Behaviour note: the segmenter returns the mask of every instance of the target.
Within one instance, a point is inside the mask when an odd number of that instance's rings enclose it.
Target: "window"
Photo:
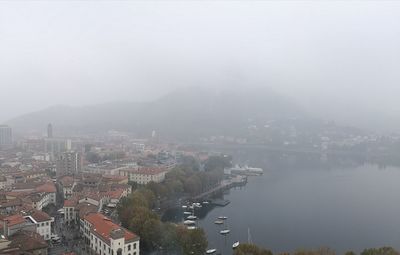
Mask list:
[[[133,249],[136,249],[136,243],[134,243]]]
[[[49,224],[49,222],[46,222],[46,226],[50,225]]]
[[[132,250],[131,249],[131,245],[128,245],[128,251]]]

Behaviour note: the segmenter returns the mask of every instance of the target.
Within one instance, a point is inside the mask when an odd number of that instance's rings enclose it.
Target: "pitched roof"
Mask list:
[[[68,200],[64,200],[64,207],[74,207],[78,204],[77,203],[76,199],[66,199]]]
[[[60,180],[61,185],[65,187],[73,186],[74,180],[74,178],[70,176],[63,176]]]
[[[42,222],[51,220],[51,217],[46,213],[45,212],[34,209],[33,209],[26,213],[29,214],[30,214],[30,216],[38,222]]]
[[[22,223],[26,222],[26,220],[22,215],[18,214],[13,214],[15,215],[6,216],[8,217],[3,218],[3,221],[7,221],[7,225],[9,226],[13,226],[18,224],[22,224]]]
[[[36,232],[24,231],[19,231],[13,235],[9,238],[11,242],[11,243],[9,247],[17,247],[23,251],[32,251],[40,249],[46,249],[48,246],[47,242],[37,233]]]
[[[56,188],[53,182],[47,182],[43,184],[37,187],[36,186],[36,191],[41,192],[54,193],[56,192]]]
[[[92,231],[103,238],[105,241],[109,242],[110,236],[112,231],[121,230],[125,231],[124,232],[124,236],[126,241],[133,240],[139,238],[136,234],[127,230],[116,224],[110,219],[104,216],[103,214],[99,213],[90,213],[84,217],[85,220],[89,222],[92,226]]]

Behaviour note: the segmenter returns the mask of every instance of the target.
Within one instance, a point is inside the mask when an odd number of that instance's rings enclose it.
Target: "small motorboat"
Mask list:
[[[225,216],[219,216],[218,219],[222,220],[226,220],[228,218]]]
[[[216,252],[218,250],[214,249],[208,249],[207,251],[206,249],[206,254],[212,254]]]
[[[228,229],[223,229],[225,230],[221,230],[220,233],[220,234],[225,235],[230,233],[230,230]]]
[[[187,229],[190,230],[194,230],[198,228],[194,226],[193,226],[188,226]]]
[[[185,220],[183,223],[186,225],[194,225],[196,222],[192,220]]]
[[[224,223],[224,221],[222,220],[217,220],[213,222],[216,223],[214,224],[220,225]]]
[[[187,217],[187,220],[196,220],[197,218],[197,216],[191,215]]]
[[[186,205],[182,205],[182,208],[185,209],[188,207]]]
[[[201,208],[203,206],[199,203],[193,203],[193,206],[199,208]]]
[[[240,242],[239,241],[235,241],[237,242],[233,243],[232,248],[235,249],[240,245]]]
[[[206,201],[201,202],[206,205],[209,204],[209,203],[210,202]]]
[[[189,212],[185,211],[185,212],[182,213],[186,215],[191,215],[193,213]]]

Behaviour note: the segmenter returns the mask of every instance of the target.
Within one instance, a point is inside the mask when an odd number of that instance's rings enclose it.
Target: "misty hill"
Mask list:
[[[101,132],[113,129],[123,131],[135,132],[140,136],[149,136],[152,130],[156,130],[159,135],[166,137],[188,139],[192,137],[198,137],[210,135],[231,135],[246,132],[248,125],[264,125],[268,120],[306,116],[304,112],[291,100],[265,88],[240,90],[226,90],[214,91],[210,89],[192,88],[177,90],[157,100],[145,103],[123,102],[86,106],[82,107],[56,106],[39,111],[23,115],[7,122],[18,132],[37,131],[44,132],[48,123],[52,123],[56,131],[63,133]]]

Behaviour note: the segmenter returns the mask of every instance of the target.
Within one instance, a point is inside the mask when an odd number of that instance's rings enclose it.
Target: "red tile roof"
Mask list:
[[[83,218],[92,225],[92,229],[97,235],[101,236],[104,240],[108,242],[110,238],[110,233],[114,230],[119,229],[123,229],[124,231],[124,236],[126,241],[131,240],[138,238],[139,237],[135,234],[131,232],[112,222],[111,220],[100,213],[90,213]]]
[[[64,207],[75,207],[77,203],[78,202],[74,199],[67,199],[69,200],[64,200]]]
[[[135,173],[150,175],[153,175],[161,173],[166,171],[166,169],[165,168],[153,167],[142,167],[137,170],[138,171],[132,172]]]
[[[7,221],[7,225],[10,226],[16,225],[19,224],[26,222],[25,218],[23,218],[23,216],[19,214],[14,214],[16,215],[12,215],[4,218],[4,219],[2,220]]]
[[[30,214],[30,216],[38,222],[42,222],[51,220],[51,217],[46,213],[45,212],[34,209],[26,213]]]
[[[37,187],[36,186],[36,191],[41,192],[54,193],[56,192],[56,188],[53,182],[47,182],[43,184]]]

